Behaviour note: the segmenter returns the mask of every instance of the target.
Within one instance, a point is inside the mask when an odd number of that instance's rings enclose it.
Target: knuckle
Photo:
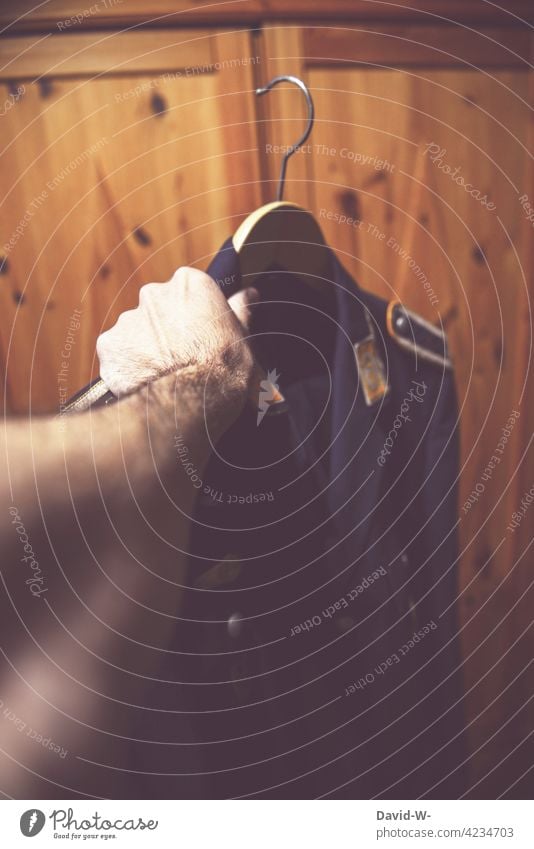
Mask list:
[[[109,335],[110,331],[107,331],[99,335],[96,342],[96,351],[99,358],[102,358],[103,354],[104,356],[109,347],[110,338]]]
[[[135,310],[127,310],[120,313],[114,326],[108,333],[119,328],[123,328],[125,324],[127,324],[131,322],[138,310],[134,309]]]
[[[157,283],[147,283],[142,286],[139,290],[139,305],[143,306],[149,301],[153,300],[158,290],[162,285]]]
[[[108,350],[112,347],[117,345],[124,333],[124,325],[130,322],[135,311],[136,310],[130,310],[120,313],[114,325],[110,328],[100,334],[97,338],[96,347],[98,352],[104,350]]]
[[[111,327],[101,333],[97,338],[97,345],[103,345],[107,344],[110,338],[113,334],[113,327]]]
[[[190,288],[195,292],[212,287],[216,287],[215,283],[209,275],[198,269],[187,266],[182,266],[173,274],[172,282],[180,286]]]
[[[182,266],[176,269],[171,278],[170,282],[176,285],[180,285],[181,283],[185,281],[186,277],[187,268]]]

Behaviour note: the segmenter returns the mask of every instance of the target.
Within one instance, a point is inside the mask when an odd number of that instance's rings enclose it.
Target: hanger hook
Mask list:
[[[261,95],[270,91],[273,87],[281,82],[289,82],[296,85],[301,89],[305,96],[308,108],[308,121],[305,131],[300,139],[290,147],[288,151],[283,156],[280,173],[277,196],[278,201],[282,200],[284,188],[287,164],[288,160],[295,152],[307,139],[311,132],[314,121],[314,104],[309,90],[302,80],[297,77],[289,75],[283,75],[275,77],[263,87],[256,89],[256,94]]]

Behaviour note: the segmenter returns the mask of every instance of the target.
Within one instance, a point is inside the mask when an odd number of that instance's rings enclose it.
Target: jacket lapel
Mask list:
[[[385,435],[381,422],[381,410],[387,398],[368,404],[365,397],[364,385],[358,370],[354,346],[374,333],[375,353],[381,357],[379,340],[380,333],[371,314],[366,309],[362,293],[335,257],[333,257],[333,279],[336,285],[339,331],[337,335],[333,371],[333,406],[331,424],[331,442],[329,504],[332,513],[336,515],[338,526],[351,550],[361,556],[370,542],[369,538],[379,506],[384,472],[377,459],[384,443]]]

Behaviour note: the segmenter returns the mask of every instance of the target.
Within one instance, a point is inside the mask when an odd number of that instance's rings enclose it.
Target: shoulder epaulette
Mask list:
[[[446,336],[443,332],[420,316],[408,309],[398,300],[391,300],[388,305],[386,315],[386,322],[388,331],[391,337],[404,349],[410,351],[416,356],[451,370],[452,363],[448,355]]]

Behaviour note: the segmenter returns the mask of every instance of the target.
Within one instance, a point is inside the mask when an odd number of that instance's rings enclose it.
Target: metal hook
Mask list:
[[[305,96],[308,108],[308,121],[306,129],[302,136],[283,156],[281,167],[278,187],[277,200],[281,202],[283,195],[287,163],[288,160],[295,152],[307,139],[312,129],[314,121],[314,106],[312,98],[308,89],[302,80],[294,76],[287,75],[274,77],[266,86],[256,89],[256,94],[261,95],[266,93],[271,90],[274,86],[281,82],[289,82],[295,84],[301,89]]]

